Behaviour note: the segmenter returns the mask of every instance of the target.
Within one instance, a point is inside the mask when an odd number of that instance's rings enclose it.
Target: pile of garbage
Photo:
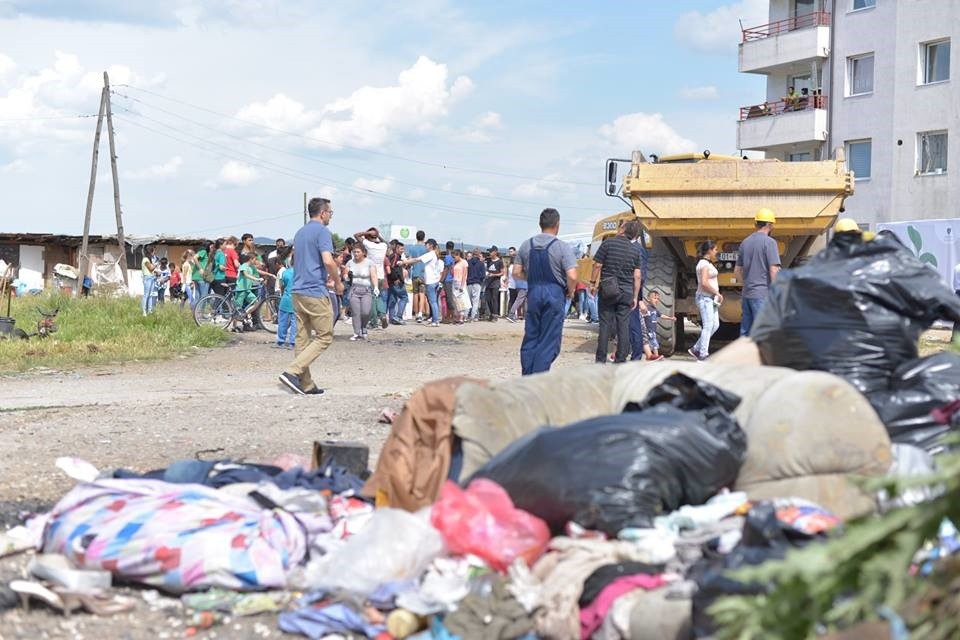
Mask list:
[[[856,551],[853,560],[836,557],[849,578],[884,536],[902,536],[888,546],[909,564],[891,570],[942,579],[946,561],[960,550],[956,529],[941,517],[953,514],[960,478],[935,484],[909,480],[938,471],[938,461],[951,460],[949,434],[960,426],[960,359],[951,352],[919,359],[916,344],[920,331],[938,316],[960,321],[960,301],[947,295],[895,240],[881,238],[868,245],[841,240],[800,268],[780,275],[757,325],[756,345],[746,341],[708,363],[576,367],[499,383],[462,378],[433,381],[415,392],[397,416],[373,472],[345,450],[304,464],[257,465],[227,461],[179,461],[153,473],[102,472],[79,460],[61,459],[57,464],[79,483],[48,513],[33,517],[19,532],[20,543],[39,552],[29,567],[30,578],[8,585],[22,597],[66,611],[82,609],[105,616],[130,609],[131,603],[110,591],[115,584],[137,584],[181,597],[189,636],[235,616],[274,614],[280,631],[310,638],[527,639],[700,638],[725,633],[719,616],[730,598],[755,598],[776,593],[775,578],[745,579],[742,571],[769,566],[846,539]],[[887,528],[870,536],[855,534],[873,518]],[[942,510],[919,517],[927,503]],[[810,603],[830,607],[832,595]]]

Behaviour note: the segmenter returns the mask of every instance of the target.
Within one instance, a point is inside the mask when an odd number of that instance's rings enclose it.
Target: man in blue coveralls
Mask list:
[[[576,259],[572,248],[558,238],[560,215],[556,209],[548,208],[541,212],[539,222],[541,233],[526,240],[519,249],[513,273],[514,277],[528,281],[527,312],[525,318],[525,330],[520,352],[522,375],[548,371],[560,352],[566,299],[573,296],[577,281]]]

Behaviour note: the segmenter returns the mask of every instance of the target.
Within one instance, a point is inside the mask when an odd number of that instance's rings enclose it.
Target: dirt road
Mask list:
[[[230,347],[203,350],[168,361],[135,363],[66,372],[42,371],[0,378],[0,448],[5,454],[0,465],[0,513],[8,517],[20,508],[59,498],[72,484],[53,464],[58,456],[80,456],[102,469],[122,467],[143,471],[165,466],[174,459],[193,458],[198,451],[207,451],[202,457],[265,461],[285,452],[309,454],[313,440],[351,440],[366,443],[375,457],[390,427],[376,422],[383,407],[399,410],[407,396],[426,381],[462,373],[495,380],[519,375],[518,351],[523,326],[502,321],[433,328],[415,324],[372,332],[368,342],[349,342],[349,325],[338,322],[334,344],[314,366],[314,375],[327,392],[321,396],[294,396],[277,382],[277,375],[292,356],[290,351],[273,348],[272,336],[262,332],[246,334]],[[567,322],[563,352],[555,366],[592,362],[596,327],[576,320]]]

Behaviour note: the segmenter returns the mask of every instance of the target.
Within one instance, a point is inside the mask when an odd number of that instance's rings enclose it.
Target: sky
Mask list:
[[[604,161],[608,157],[629,158],[633,149],[659,154],[694,152],[735,153],[737,108],[763,100],[763,78],[736,72],[740,27],[766,23],[766,0],[676,0],[672,2],[583,2],[411,0],[394,3],[279,0],[0,0],[0,231],[81,233],[90,174],[91,153],[104,69],[110,73],[124,227],[127,233],[212,237],[249,232],[259,236],[291,237],[302,222],[303,193],[332,199],[334,212],[331,228],[342,235],[388,223],[415,226],[440,241],[515,244],[536,231],[539,212],[548,205],[561,211],[561,234],[589,233],[595,220],[625,209],[624,203],[604,195]],[[108,145],[103,136],[91,228],[93,233],[115,233]]]

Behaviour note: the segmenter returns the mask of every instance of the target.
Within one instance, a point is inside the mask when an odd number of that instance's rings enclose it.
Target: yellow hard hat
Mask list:
[[[761,208],[757,213],[755,217],[756,222],[772,223],[776,223],[776,219],[774,213],[771,209],[767,208]]]
[[[850,218],[839,218],[833,228],[834,233],[861,232],[861,230],[854,219]]]
[[[869,231],[864,231],[862,234],[862,238],[864,242],[868,242],[874,240],[876,236],[877,235],[873,232]]]

